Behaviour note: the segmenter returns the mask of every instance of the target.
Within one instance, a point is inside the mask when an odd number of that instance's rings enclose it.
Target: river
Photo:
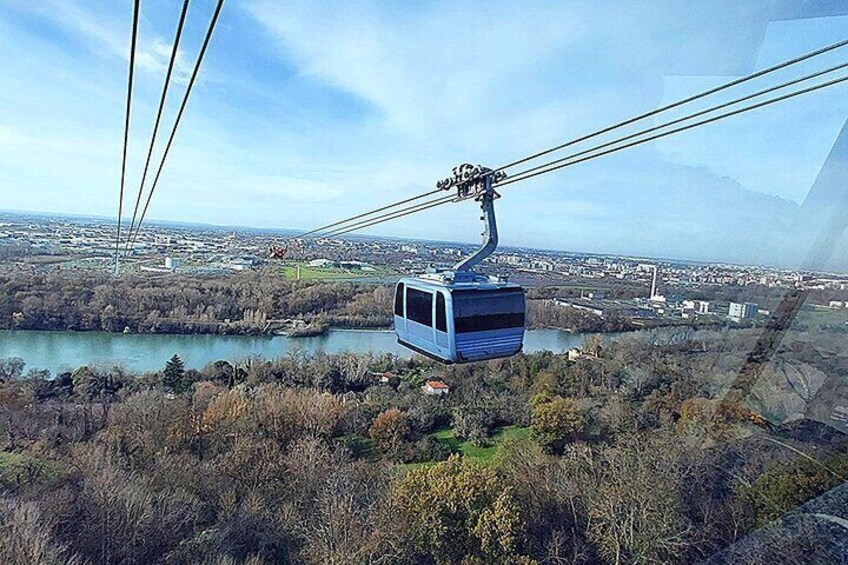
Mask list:
[[[146,334],[118,334],[98,332],[32,331],[0,331],[0,358],[17,357],[24,359],[28,369],[48,369],[54,374],[83,365],[111,366],[117,364],[131,371],[139,372],[159,370],[173,354],[178,354],[189,368],[198,368],[220,359],[236,360],[250,356],[258,356],[269,359],[284,355],[296,348],[306,353],[320,351],[335,353],[347,351],[358,352],[393,353],[407,358],[411,353],[396,344],[394,332],[389,331],[336,329],[324,336],[305,338],[288,338],[284,336],[160,335]],[[561,352],[581,344],[584,335],[555,330],[534,330],[526,332],[524,351],[531,352],[546,350]]]

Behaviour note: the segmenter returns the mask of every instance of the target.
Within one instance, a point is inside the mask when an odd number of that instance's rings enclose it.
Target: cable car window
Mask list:
[[[403,307],[403,303],[404,283],[398,283],[396,290],[394,306],[394,314],[402,317],[404,316]]]
[[[440,293],[436,293],[436,328],[438,331],[447,332],[446,307],[444,294]]]
[[[464,333],[522,327],[525,325],[525,303],[523,290],[510,288],[488,291],[454,291],[453,296],[453,302],[455,325],[455,332]]]
[[[433,321],[432,310],[432,301],[433,297],[432,293],[426,292],[411,288],[406,288],[406,304],[407,318],[412,321],[428,326],[432,326]]]

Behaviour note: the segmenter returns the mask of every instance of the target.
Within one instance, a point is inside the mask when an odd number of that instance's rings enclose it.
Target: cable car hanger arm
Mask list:
[[[467,163],[454,167],[452,176],[437,182],[437,189],[446,190],[457,188],[456,202],[472,198],[480,202],[482,212],[481,219],[484,223],[483,240],[481,246],[473,253],[455,264],[453,268],[454,272],[468,271],[479,264],[494,252],[498,243],[498,233],[494,205],[494,200],[501,196],[493,188],[495,182],[505,179],[507,174],[502,171],[497,171],[477,165]]]

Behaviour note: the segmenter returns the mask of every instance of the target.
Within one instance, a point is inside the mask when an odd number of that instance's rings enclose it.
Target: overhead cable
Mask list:
[[[440,189],[430,191],[405,199],[393,203],[376,209],[353,216],[349,218],[328,224],[293,237],[299,238],[303,238],[326,231],[327,229],[345,224],[358,219],[375,214],[379,212],[393,208],[443,191]]]
[[[555,165],[553,161],[547,165],[545,169],[536,171],[525,175],[520,174],[515,177],[509,178],[497,185],[499,187],[505,186],[557,170],[639,145],[717,121],[805,94],[848,81],[847,76],[771,99],[703,120],[651,136],[595,154],[572,161]]]
[[[524,175],[520,173],[517,177],[508,178],[496,186],[500,188],[524,180],[613,153],[698,127],[727,118],[832,86],[848,81],[848,76],[833,80],[741,108],[641,139],[565,163],[553,162],[543,165],[544,169],[538,171],[536,166],[531,173]],[[450,195],[445,197],[366,220],[339,229],[323,235],[322,237],[336,237],[431,208],[456,200],[455,196]],[[589,151],[596,151],[598,148]]]
[[[162,171],[188,101],[193,87],[196,81],[204,56],[206,52],[225,0],[218,0],[217,4],[208,28],[195,65],[188,84],[168,140],[157,170],[153,183],[147,197],[143,210],[135,231],[132,235],[130,244],[134,244],[139,234],[155,190],[158,185]]]
[[[555,164],[561,163],[586,154],[627,141],[658,130],[727,108],[779,90],[829,74],[848,67],[848,63],[844,63],[774,86],[756,92],[673,120],[628,135],[579,152],[564,156],[553,161],[532,167],[516,174],[511,178],[498,182],[498,186],[503,186],[512,183],[515,179],[520,180],[527,174]]]
[[[725,90],[788,67],[843,47],[848,45],[848,38],[817,50],[810,52],[795,58],[761,70],[731,81],[689,97],[636,116],[594,132],[574,139],[557,146],[541,151],[499,167],[495,171],[501,171],[587,140],[653,116],[666,111]]]
[[[129,230],[130,235],[133,233],[147,176],[152,155],[160,124],[175,63],[190,0],[184,0],[181,11],[177,27],[169,62],[156,116],[145,163],[139,187]],[[126,242],[127,249],[129,245],[129,235]]]
[[[516,173],[496,184],[501,187],[542,174],[670,135],[803,94],[842,82],[842,79],[800,91],[683,127],[575,161],[573,159],[673,125],[699,117],[832,72],[847,67],[848,63],[813,73],[701,111],[641,131]],[[642,114],[504,165],[495,169],[493,174],[609,132],[728,89],[848,45],[848,39],[830,45],[750,74]],[[319,234],[325,237],[341,235],[413,213],[419,210],[418,205],[344,226],[346,224],[439,192],[435,190],[416,196],[305,232],[301,237]],[[436,203],[434,201],[421,206],[421,210],[449,202],[455,198],[449,196]],[[328,228],[337,228],[323,234]]]
[[[321,236],[322,237],[335,237],[359,230],[381,223],[402,217],[411,214],[451,202],[455,200],[455,196],[451,195],[444,197],[389,213],[373,218],[359,222],[351,226],[348,226]]]
[[[130,49],[127,94],[127,98],[125,114],[125,123],[122,162],[120,181],[119,200],[117,219],[117,227],[115,253],[115,275],[119,275],[119,255],[121,223],[122,219],[126,169],[132,99],[135,57],[138,29],[138,24],[140,8],[140,0],[134,0],[131,44]]]

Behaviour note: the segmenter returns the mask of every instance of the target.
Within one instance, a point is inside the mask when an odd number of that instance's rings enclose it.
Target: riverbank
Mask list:
[[[198,368],[221,359],[236,360],[254,357],[273,358],[298,352],[312,354],[320,352],[333,353],[349,352],[397,355],[406,358],[411,357],[411,353],[397,344],[394,333],[386,329],[329,329],[325,335],[311,337],[218,335],[210,334],[189,335],[181,334],[126,334],[122,333],[0,330],[0,358],[17,357],[23,358],[29,368],[46,369],[54,373],[83,365],[120,365],[129,370],[140,372],[159,370],[172,355],[177,354],[183,358],[188,368]],[[586,334],[552,330],[529,330],[525,337],[524,348],[526,352],[545,351],[563,352],[573,347],[580,347]]]
[[[209,335],[214,336],[274,337],[283,336],[290,338],[321,337],[333,331],[374,331],[393,332],[393,325],[337,325],[321,322],[307,322],[299,320],[288,320],[284,323],[268,324],[263,328],[255,326],[247,328],[239,323],[220,322],[197,325],[169,326],[161,329],[155,328],[139,331],[126,327],[122,330],[110,331],[70,327],[66,329],[47,327],[23,328],[0,328],[0,332],[22,331],[72,333],[98,333],[132,335],[187,336]],[[611,335],[647,329],[634,327],[625,330],[605,331],[591,331],[574,328],[558,327],[546,324],[528,325],[527,331],[553,331],[574,334],[590,334]]]

